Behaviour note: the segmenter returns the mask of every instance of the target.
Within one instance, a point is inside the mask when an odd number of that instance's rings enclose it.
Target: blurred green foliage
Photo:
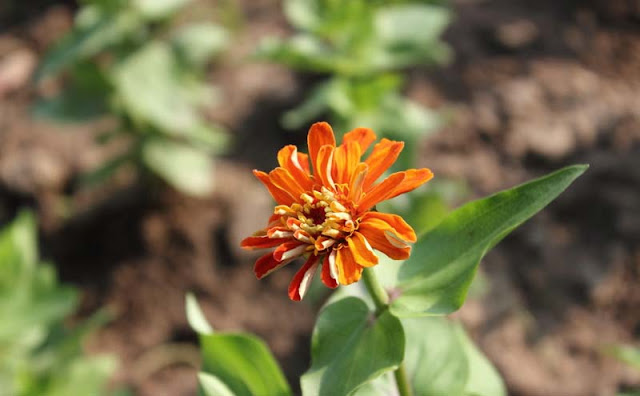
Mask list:
[[[440,123],[440,118],[435,112],[405,98],[401,92],[405,80],[401,71],[411,66],[444,63],[450,58],[451,51],[439,38],[451,19],[450,11],[444,6],[432,1],[353,0],[348,2],[337,0],[284,0],[284,10],[288,20],[298,31],[293,37],[283,40],[272,37],[265,39],[257,51],[258,56],[304,71],[328,74],[329,78],[317,85],[302,104],[285,114],[282,122],[286,128],[298,128],[327,114],[337,131],[345,132],[358,126],[367,126],[383,136],[407,142],[406,154],[401,158],[397,166],[405,168],[413,163],[418,139]]]
[[[85,121],[108,115],[115,116],[119,122],[115,130],[103,136],[104,141],[120,138],[129,139],[128,149],[83,178],[90,183],[102,182],[121,166],[130,163],[151,171],[182,191],[194,195],[206,195],[212,188],[212,156],[226,150],[227,136],[223,128],[205,119],[200,110],[216,103],[216,90],[205,81],[205,71],[210,62],[227,46],[228,31],[210,21],[179,21],[179,13],[190,0],[84,0],[76,16],[73,29],[44,58],[36,74],[36,79],[40,80],[65,73],[66,85],[60,95],[37,102],[33,109],[34,115],[61,121]]]
[[[105,320],[104,314],[98,314],[70,330],[63,322],[72,314],[78,303],[77,290],[58,284],[55,270],[51,264],[39,262],[34,218],[29,212],[22,212],[14,222],[0,231],[0,388],[2,395],[33,396],[105,395],[105,385],[116,364],[113,358],[106,356],[87,357],[82,352],[82,342],[86,335],[92,331]]]

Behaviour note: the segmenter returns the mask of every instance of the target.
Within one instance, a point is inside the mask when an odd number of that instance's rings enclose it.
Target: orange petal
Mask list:
[[[359,163],[356,168],[352,175],[351,179],[349,182],[349,190],[348,199],[353,202],[357,202],[361,199],[363,190],[364,181],[368,172],[368,166],[364,163]]]
[[[356,262],[349,248],[343,248],[337,251],[336,264],[338,271],[338,280],[340,284],[347,285],[358,281],[362,275],[363,267]]]
[[[371,224],[373,219],[381,221],[387,224],[382,226],[385,230],[391,230],[400,238],[409,242],[416,242],[416,235],[412,227],[400,216],[392,214],[373,212],[369,212],[363,215],[361,224]],[[374,221],[374,223],[380,226],[380,223]]]
[[[352,131],[346,133],[343,138],[343,145],[349,142],[356,142],[360,147],[361,153],[364,153],[373,141],[375,141],[376,137],[375,133],[369,128],[364,128],[361,127],[353,129]]]
[[[298,152],[297,154],[298,158],[298,162],[305,172],[310,175],[311,174],[309,164],[309,157],[307,154]]]
[[[335,185],[332,176],[332,170],[334,162],[333,158],[335,147],[330,145],[323,145],[320,149],[317,155],[316,160],[315,166],[317,179],[326,187],[331,187],[329,188],[335,189]]]
[[[378,258],[375,254],[371,246],[366,239],[362,234],[358,232],[354,232],[352,236],[346,238],[347,243],[350,250],[356,262],[360,265],[364,267],[371,267],[378,264]]]
[[[335,137],[331,126],[325,122],[319,122],[313,124],[310,128],[307,139],[310,159],[311,159],[311,163],[314,168],[314,175],[319,173],[316,167],[318,154],[321,148],[325,145],[329,145],[335,148]]]
[[[365,190],[369,188],[397,159],[404,146],[404,142],[393,141],[383,138],[380,142],[375,145],[371,154],[366,160],[365,162],[369,167],[369,172],[365,180],[364,187]]]
[[[269,173],[269,177],[272,183],[277,187],[288,192],[292,196],[297,198],[296,201],[298,201],[300,196],[306,191],[286,169],[279,167],[273,170]]]
[[[393,194],[388,198],[392,198],[394,197],[413,190],[428,181],[433,177],[433,173],[427,168],[421,169],[412,169],[405,171],[405,180],[398,186],[394,190]]]
[[[322,265],[321,279],[324,284],[328,287],[333,289],[337,287],[338,285],[337,281],[332,277],[331,271],[330,254],[326,254],[324,258]],[[335,251],[331,253],[334,255],[333,259],[335,262]]]
[[[378,203],[390,198],[396,188],[402,183],[405,178],[404,172],[398,172],[391,175],[368,191],[362,200],[358,204],[358,211],[361,213],[365,212]]]
[[[399,260],[405,260],[409,258],[411,251],[411,247],[394,238],[389,240],[388,233],[392,233],[389,229],[385,229],[385,222],[377,219],[373,219],[368,222],[362,222],[358,230],[368,241],[373,248],[383,253],[392,259]]]
[[[276,270],[291,262],[293,260],[277,261],[273,256],[273,252],[269,252],[271,253],[266,254],[258,259],[255,264],[254,269],[255,274],[258,279],[261,279]]]
[[[334,152],[334,163],[335,165],[332,171],[334,182],[340,184],[349,183],[354,172],[360,162],[361,154],[361,150],[359,144],[356,142],[347,142],[336,148]]]
[[[298,200],[287,191],[273,184],[268,174],[264,172],[256,170],[253,170],[253,174],[266,186],[272,196],[276,201],[279,204],[290,206],[293,203]]]
[[[273,253],[273,256],[276,261],[284,261],[296,258],[302,255],[305,251],[307,245],[295,240],[286,242],[277,247]]]
[[[309,258],[301,268],[295,275],[290,284],[288,289],[288,293],[291,300],[295,301],[299,301],[303,298],[311,283],[319,264],[319,256],[311,255]]]
[[[281,167],[287,170],[298,183],[301,186],[307,191],[313,189],[313,183],[308,172],[304,167],[300,161],[300,156],[298,155],[297,148],[293,145],[287,145],[278,152],[278,161]],[[308,170],[308,162],[306,165]]]
[[[290,239],[288,238],[271,238],[267,236],[251,236],[241,241],[241,247],[249,250],[258,249],[271,248],[280,245]]]

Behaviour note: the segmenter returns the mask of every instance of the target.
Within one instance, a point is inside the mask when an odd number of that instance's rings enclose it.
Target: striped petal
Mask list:
[[[356,128],[351,131],[346,133],[343,138],[343,146],[349,142],[355,142],[359,145],[361,153],[364,153],[373,142],[375,141],[376,137],[375,133],[369,128]]]
[[[337,287],[338,283],[336,279],[337,277],[335,267],[335,256],[336,254],[334,250],[329,254],[325,255],[322,265],[321,279],[324,284],[328,287],[333,289]],[[332,266],[334,267],[333,274],[332,273]]]
[[[291,300],[296,301],[301,301],[308,289],[319,265],[319,256],[311,255],[302,267],[295,275],[290,284],[288,289],[288,293]]]
[[[358,281],[362,275],[363,267],[357,263],[349,248],[342,248],[337,251],[336,260],[336,266],[338,270],[338,282],[343,285],[348,285]]]
[[[405,260],[409,258],[411,251],[411,247],[403,240],[398,231],[393,228],[390,224],[385,221],[378,218],[369,218],[362,221],[358,230],[367,240],[373,248],[383,253],[392,259],[399,260]],[[415,239],[415,233],[411,232],[412,233]]]
[[[307,168],[306,171],[300,160],[300,157],[296,147],[293,145],[287,145],[278,152],[278,161],[281,167],[287,170],[296,181],[307,191],[313,189],[313,183],[308,172],[308,163],[306,164]]]
[[[288,170],[278,167],[273,170],[269,173],[269,177],[271,181],[275,186],[288,192],[292,196],[296,198],[296,201],[299,201],[300,197],[305,191],[305,190],[291,174]]]
[[[335,185],[332,176],[333,163],[334,163],[333,157],[335,149],[335,147],[330,145],[322,146],[317,155],[316,160],[315,166],[317,179],[326,187],[330,187],[331,189],[335,189]]]
[[[241,247],[250,250],[257,249],[272,248],[277,246],[287,241],[289,238],[272,238],[268,236],[252,236],[242,240]]]
[[[333,179],[335,183],[342,184],[349,183],[360,161],[361,155],[361,149],[359,143],[355,142],[347,142],[336,148],[334,152],[334,166],[332,170]]]
[[[364,185],[365,190],[369,188],[386,170],[390,168],[397,159],[404,146],[404,142],[393,141],[383,138],[380,142],[375,145],[371,154],[366,160],[365,162],[369,167],[369,172],[365,180]]]
[[[378,258],[375,254],[372,247],[367,240],[362,234],[358,232],[354,232],[351,237],[346,238],[347,243],[353,257],[358,264],[364,267],[371,267],[378,264]]]
[[[316,167],[318,154],[322,147],[326,145],[334,147],[336,145],[334,133],[330,125],[325,122],[319,122],[311,125],[308,135],[308,146],[311,163],[314,168],[314,175],[318,175],[318,170]]]
[[[286,242],[277,247],[273,253],[274,259],[278,261],[283,261],[293,259],[303,254],[307,245],[296,240]]]
[[[284,266],[293,260],[277,261],[273,256],[273,251],[259,258],[256,262],[254,266],[254,272],[257,278],[261,279],[276,270]]]

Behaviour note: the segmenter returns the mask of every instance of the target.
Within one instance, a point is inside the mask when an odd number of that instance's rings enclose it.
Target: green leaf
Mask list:
[[[207,153],[190,146],[174,142],[168,139],[155,138],[145,141],[142,150],[142,159],[147,166],[174,187],[182,192],[195,196],[205,196],[213,192],[213,162]]]
[[[150,124],[163,131],[179,131],[194,128],[201,122],[196,106],[202,102],[199,98],[194,96],[193,86],[188,84],[168,44],[156,41],[148,44],[138,51],[131,55],[113,71],[111,75],[120,107],[137,122]]]
[[[400,296],[392,302],[390,309],[395,315],[406,316],[446,314],[457,310],[463,303],[479,262],[486,253],[510,232],[543,208],[553,200],[587,169],[587,165],[573,165],[515,188],[501,192],[487,198],[469,203],[454,211],[434,229],[426,234],[416,243],[411,257],[402,265],[399,275],[398,291]]]
[[[301,382],[303,393],[308,396],[315,395],[347,395],[353,393],[357,388],[389,371],[396,369],[403,362],[405,339],[400,321],[387,311],[376,318],[363,300],[353,297],[347,297],[325,307],[318,317],[312,338],[312,366],[303,376]]]
[[[250,334],[200,334],[200,340],[203,357],[203,366],[202,371],[216,377],[226,385],[230,391],[239,396],[255,396],[259,395],[280,396],[291,395],[291,391],[280,369],[265,343],[258,338]]]
[[[201,393],[205,396],[236,396],[220,379],[213,375],[202,372],[201,371],[198,375],[199,384],[201,389]]]
[[[191,293],[187,293],[186,297],[186,301],[185,308],[188,322],[192,329],[199,333],[204,334],[211,334],[215,332],[212,327],[207,320],[199,305],[195,296]]]
[[[192,0],[132,0],[133,5],[144,17],[152,20],[166,18],[177,11]]]
[[[406,336],[407,345],[405,353],[405,363],[409,379],[416,395],[428,396],[468,395],[481,396],[501,396],[506,394],[503,382],[491,364],[473,344],[459,324],[453,323],[441,317],[423,317],[419,318],[403,318],[402,323]]]
[[[76,28],[66,36],[51,50],[45,56],[36,73],[36,79],[38,80],[50,75],[55,74],[72,64],[89,58],[132,35],[142,26],[142,21],[136,12],[124,11],[113,13],[108,13],[96,6],[88,6],[83,8],[79,16],[79,20],[76,24]]]
[[[172,41],[178,53],[189,63],[197,67],[205,66],[211,59],[222,51],[228,45],[229,35],[225,29],[213,23],[194,23],[185,26],[177,31]]]
[[[629,345],[616,345],[611,347],[606,350],[609,354],[621,361],[639,370],[640,370],[640,348]]]

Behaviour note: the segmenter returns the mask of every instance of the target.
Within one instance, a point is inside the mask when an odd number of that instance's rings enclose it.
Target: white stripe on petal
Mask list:
[[[338,269],[336,263],[336,252],[334,249],[329,255],[329,264],[330,274],[333,279],[337,282],[338,280]]]
[[[306,246],[304,245],[300,245],[290,250],[289,250],[282,254],[282,261],[294,258],[303,254],[305,251]]]
[[[298,292],[300,299],[303,299],[310,284],[316,272],[319,265],[319,261],[316,261],[305,273],[299,287]]]
[[[384,232],[385,236],[389,243],[391,243],[394,247],[401,248],[405,248],[408,246],[405,242],[400,239],[393,233],[388,230]]]
[[[292,236],[293,236],[293,232],[280,230],[276,230],[278,231],[271,232],[269,238],[288,238]]]

